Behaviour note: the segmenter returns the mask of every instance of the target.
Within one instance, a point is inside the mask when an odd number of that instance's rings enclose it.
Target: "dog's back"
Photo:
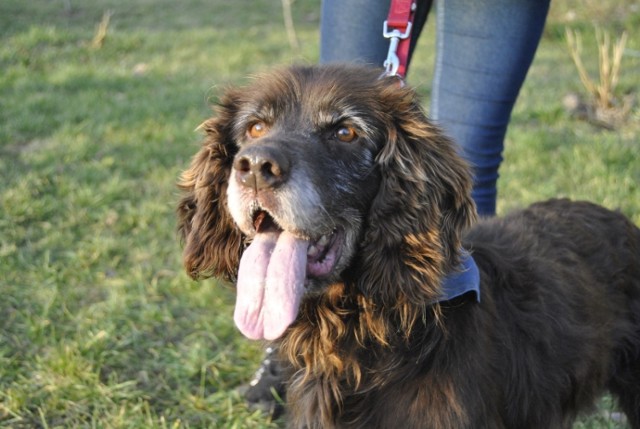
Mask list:
[[[484,221],[468,233],[466,245],[470,248],[482,273],[483,311],[476,317],[492,334],[493,342],[485,344],[487,354],[492,355],[492,347],[501,342],[500,354],[492,356],[495,376],[507,381],[508,391],[502,392],[507,427],[567,427],[573,416],[594,400],[606,386],[615,394],[634,428],[640,427],[640,230],[622,215],[589,203],[552,199],[506,217]]]

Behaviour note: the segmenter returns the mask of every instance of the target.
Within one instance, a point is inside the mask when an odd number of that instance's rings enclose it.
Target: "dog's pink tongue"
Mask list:
[[[234,315],[235,322],[240,331],[248,338],[273,340],[281,336],[287,328],[296,318],[301,297],[303,293],[307,256],[308,241],[300,239],[287,232],[278,233],[258,233],[250,245],[243,253],[239,267],[236,304]]]

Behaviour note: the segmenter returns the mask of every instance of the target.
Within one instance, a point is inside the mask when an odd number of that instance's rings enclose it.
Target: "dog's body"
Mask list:
[[[291,68],[259,80],[248,89],[230,91],[221,101],[217,117],[202,124],[209,137],[180,184],[187,193],[179,207],[180,227],[185,239],[185,266],[193,277],[213,275],[237,281],[236,325],[250,338],[275,339],[294,369],[288,389],[289,416],[292,428],[569,428],[577,413],[590,406],[606,388],[615,393],[633,429],[640,429],[640,230],[622,215],[588,203],[552,200],[500,219],[483,220],[469,229],[475,218],[469,171],[452,144],[425,117],[413,92],[366,68],[334,67]],[[442,282],[459,268],[463,248],[471,253],[479,269],[481,297],[466,294],[442,301]]]

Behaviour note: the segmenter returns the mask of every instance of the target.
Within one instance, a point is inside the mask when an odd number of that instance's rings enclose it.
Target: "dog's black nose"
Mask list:
[[[271,188],[275,188],[283,183],[286,179],[289,173],[290,164],[288,158],[279,150],[273,147],[267,146],[254,146],[243,149],[236,157],[233,165],[236,171],[236,179],[244,186],[259,190]]]

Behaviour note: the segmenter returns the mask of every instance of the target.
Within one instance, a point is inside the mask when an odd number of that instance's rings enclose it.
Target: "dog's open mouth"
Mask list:
[[[307,277],[314,277],[319,278],[329,275],[333,270],[340,256],[344,237],[342,229],[335,229],[332,233],[322,236],[314,242],[311,242],[307,251]]]
[[[243,334],[252,339],[275,339],[282,335],[286,329],[296,318],[299,305],[309,279],[326,277],[333,272],[341,255],[344,239],[344,232],[340,227],[329,233],[313,239],[301,238],[299,234],[283,230],[272,216],[265,210],[257,210],[252,216],[252,222],[256,232],[252,242],[242,255],[238,273],[236,306],[234,316],[236,324]]]
[[[321,278],[330,275],[340,255],[343,239],[343,234],[342,229],[336,228],[332,232],[320,236],[319,238],[308,240],[306,275],[307,278]],[[252,216],[254,228],[258,234],[265,233],[274,233],[279,235],[283,230],[266,210],[257,210]]]
[[[254,227],[257,233],[263,233],[268,231],[272,231],[283,230],[277,224],[269,213],[263,210],[256,210],[252,217]]]

